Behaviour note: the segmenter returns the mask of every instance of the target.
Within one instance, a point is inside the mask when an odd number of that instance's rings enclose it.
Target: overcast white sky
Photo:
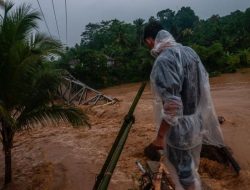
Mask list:
[[[190,6],[200,18],[207,18],[214,14],[225,15],[230,14],[230,12],[237,10],[244,10],[250,6],[250,0],[67,0],[68,10],[68,44],[66,45],[73,46],[80,41],[80,34],[84,31],[85,25],[91,22],[99,22],[102,20],[108,20],[116,18],[123,21],[131,22],[138,18],[142,18],[146,20],[151,16],[155,16],[158,11],[169,8],[175,11],[180,9],[183,6]],[[53,36],[58,37],[57,33],[55,21],[52,6],[52,0],[39,0],[51,32]],[[64,0],[54,0],[62,43],[66,43],[65,34],[65,11]],[[17,4],[24,2],[31,3],[34,9],[40,10],[36,0],[11,0]],[[40,24],[41,31],[48,32],[43,21]]]

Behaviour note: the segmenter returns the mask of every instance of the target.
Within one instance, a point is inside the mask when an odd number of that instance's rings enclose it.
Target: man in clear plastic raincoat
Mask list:
[[[151,22],[144,28],[144,40],[146,44],[151,50],[151,54],[156,58],[150,76],[152,90],[154,97],[154,109],[157,128],[158,133],[156,138],[153,143],[156,146],[163,146],[165,151],[166,159],[166,163],[175,182],[176,190],[201,190],[201,185],[199,176],[197,171],[200,159],[200,153],[202,144],[216,145],[217,147],[224,146],[223,139],[210,94],[210,89],[208,75],[199,57],[193,49],[182,45],[176,42],[172,35],[168,32],[164,30],[158,22]]]

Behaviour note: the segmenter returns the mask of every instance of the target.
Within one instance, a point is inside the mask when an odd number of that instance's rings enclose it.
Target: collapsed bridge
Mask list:
[[[67,104],[76,104],[81,105],[79,104],[88,105],[107,104],[113,104],[117,102],[117,99],[109,96],[104,95],[103,93],[92,88],[73,77],[72,75],[68,74],[65,78],[64,76],[64,81],[59,87],[59,96],[65,100]]]

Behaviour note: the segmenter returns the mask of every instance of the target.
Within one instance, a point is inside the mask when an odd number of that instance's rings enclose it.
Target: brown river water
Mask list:
[[[96,176],[99,172],[103,164],[125,116],[136,93],[140,85],[139,83],[135,83],[112,87],[102,90],[105,94],[118,98],[119,102],[113,105],[81,106],[89,116],[91,125],[91,129],[85,128],[73,128],[61,122],[58,127],[48,123],[47,127],[38,127],[31,130],[17,133],[14,140],[13,157],[13,183],[6,189],[15,190],[88,190],[92,189]],[[246,190],[250,189],[250,79],[250,69],[245,69],[233,74],[224,74],[218,77],[211,78],[211,90],[217,114],[223,116],[226,120],[221,127],[223,132],[226,144],[231,147],[236,159],[242,167],[241,172],[239,176],[235,176],[233,170],[215,162],[203,159],[201,160],[200,171],[202,180],[215,190]],[[147,85],[135,112],[136,121],[131,130],[127,141],[112,178],[109,189],[114,190],[126,190],[138,189],[138,181],[140,174],[135,164],[136,159],[144,163],[146,159],[143,155],[143,149],[151,142],[155,135],[155,130],[152,114],[152,97],[149,85]],[[4,156],[2,151],[0,154],[0,187],[2,186],[4,177]]]

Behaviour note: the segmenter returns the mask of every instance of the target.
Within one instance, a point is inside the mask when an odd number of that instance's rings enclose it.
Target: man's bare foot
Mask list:
[[[163,143],[164,145],[163,140],[164,139],[157,138],[151,143],[158,148],[159,146],[159,149],[163,149]]]
[[[157,146],[152,143],[151,143],[146,147],[145,147],[144,151],[144,155],[150,159],[150,160],[155,161],[159,161],[161,157],[161,155],[158,150],[162,150],[163,148],[161,146]]]

